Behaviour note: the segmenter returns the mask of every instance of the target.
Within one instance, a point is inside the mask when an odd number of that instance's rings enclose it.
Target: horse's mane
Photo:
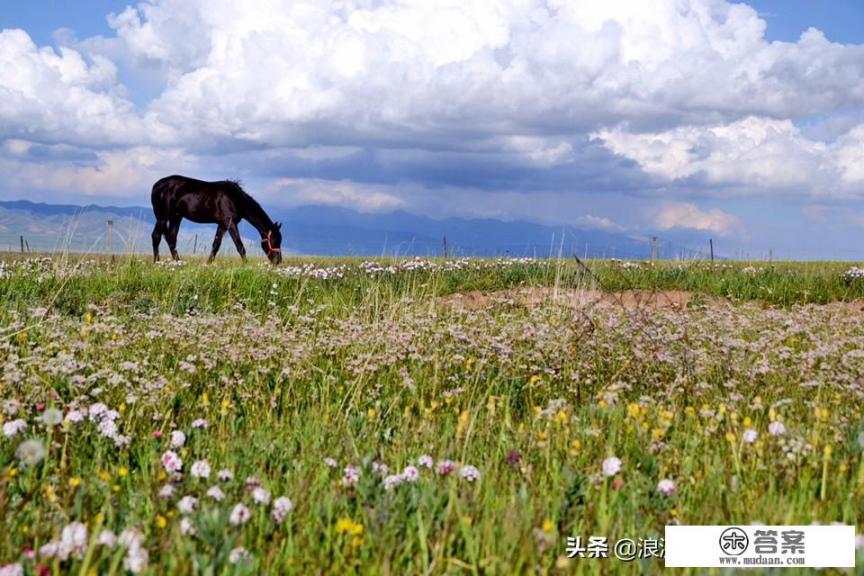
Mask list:
[[[245,205],[248,210],[256,212],[262,216],[266,223],[273,224],[269,217],[258,202],[242,188],[240,179],[228,179],[224,181],[237,195],[239,200]]]

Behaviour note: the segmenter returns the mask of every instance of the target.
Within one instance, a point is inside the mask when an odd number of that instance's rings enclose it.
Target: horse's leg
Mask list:
[[[180,219],[169,221],[168,229],[166,237],[172,257],[175,261],[180,259],[176,247],[176,243],[180,225]]]
[[[241,239],[236,223],[232,222],[228,225],[228,230],[234,242],[235,246],[243,261],[247,260],[246,259],[246,251]]]
[[[165,229],[166,225],[165,221],[157,219],[155,226],[151,235],[153,248],[153,254],[154,262],[159,261],[159,245],[161,241],[162,236]]]
[[[226,230],[225,226],[219,223],[217,230],[213,243],[210,255],[208,259],[208,263],[210,263],[214,260],[219,249],[222,241],[223,236]]]

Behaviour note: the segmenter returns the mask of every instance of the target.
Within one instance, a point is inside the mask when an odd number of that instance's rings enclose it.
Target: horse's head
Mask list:
[[[281,247],[282,238],[281,231],[281,223],[277,222],[273,226],[269,228],[266,235],[261,239],[261,245],[268,258],[272,264],[276,265],[280,264],[282,260]]]

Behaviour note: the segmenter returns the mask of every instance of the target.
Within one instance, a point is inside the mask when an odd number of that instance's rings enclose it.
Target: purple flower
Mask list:
[[[480,479],[480,474],[478,469],[472,465],[466,465],[461,468],[460,472],[460,476],[464,479],[469,482],[474,482]]]

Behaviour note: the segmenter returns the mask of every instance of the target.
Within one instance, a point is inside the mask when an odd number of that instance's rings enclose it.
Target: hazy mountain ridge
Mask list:
[[[305,206],[296,208],[270,210],[271,218],[283,222],[283,247],[286,253],[371,256],[398,255],[436,256],[443,254],[445,236],[449,254],[456,256],[568,256],[575,253],[592,257],[647,258],[650,254],[650,243],[646,236],[564,226],[555,227],[530,222],[456,218],[438,220],[402,211],[383,213],[363,213],[344,208],[324,206]],[[18,201],[0,201],[0,249],[18,251],[22,233],[32,251],[54,251],[58,250],[103,252],[108,250],[107,220],[113,220],[111,247],[113,252],[150,252],[153,215],[150,207],[82,206]],[[215,230],[214,225],[198,225],[184,220],[178,242],[181,253],[191,253],[197,233],[197,254],[209,249]],[[240,230],[248,249],[255,250],[257,232],[244,222]],[[679,256],[686,248],[679,245],[672,246],[667,243],[660,246],[658,257]],[[223,242],[223,250],[234,251],[233,244],[227,237]],[[162,253],[168,253],[163,243]]]

